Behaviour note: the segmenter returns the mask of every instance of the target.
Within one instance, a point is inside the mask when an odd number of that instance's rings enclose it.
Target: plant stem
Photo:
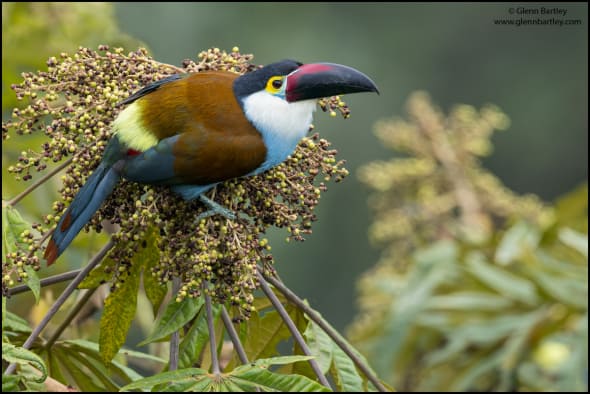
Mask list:
[[[281,282],[269,276],[264,277],[291,302],[299,308],[329,336],[348,356],[373,384],[379,391],[384,392],[388,391],[361,358],[359,358],[355,351],[342,339],[337,331],[325,322],[317,312],[310,307],[294,293]]]
[[[40,280],[40,286],[43,287],[69,280],[77,276],[81,270],[79,269],[48,277]],[[30,288],[26,285],[20,285],[15,287],[8,290],[8,296],[19,294],[25,292],[30,291]]]
[[[169,371],[173,371],[178,369],[179,359],[180,332],[180,331],[180,329],[172,333],[170,341],[169,369]],[[179,276],[174,276],[172,283],[172,293],[171,302],[175,302],[176,295],[179,291],[181,286],[181,282]]]
[[[287,326],[295,340],[301,348],[304,354],[308,356],[313,356],[297,327],[280,301],[270,288],[268,284],[260,272],[258,272],[258,277],[263,291],[269,299]],[[315,359],[310,359],[309,362],[313,370],[319,379],[320,383],[330,389],[332,389],[324,374],[321,371]]]
[[[78,301],[75,306],[71,309],[68,315],[44,345],[44,350],[49,350],[49,349],[61,335],[84,306],[86,303],[98,288],[99,287],[94,287],[96,288],[86,290],[83,295]]]
[[[80,271],[78,275],[73,279],[64,291],[58,298],[49,310],[37,327],[33,331],[22,346],[25,349],[29,349],[49,322],[58,311],[67,299],[74,291],[77,287],[96,265],[105,257],[108,252],[114,245],[114,241],[111,239],[90,261],[86,267]],[[12,362],[8,367],[3,375],[10,375],[16,370],[17,364]]]
[[[222,306],[221,314],[224,324],[232,342],[235,349],[242,364],[246,364],[249,362],[245,351],[229,315],[225,307],[226,306]]]
[[[219,375],[221,371],[217,354],[216,340],[215,336],[214,323],[210,296],[207,292],[206,282],[203,282],[203,294],[204,292],[206,310],[209,335],[212,369],[212,373],[215,375]]]

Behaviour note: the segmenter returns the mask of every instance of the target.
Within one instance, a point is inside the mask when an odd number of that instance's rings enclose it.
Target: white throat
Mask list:
[[[247,118],[261,134],[267,149],[267,156],[265,161],[259,169],[253,173],[259,173],[283,162],[294,150],[301,139],[306,135],[313,120],[313,114],[316,108],[316,99],[290,103],[265,91],[261,91],[252,94],[243,100],[243,108]]]

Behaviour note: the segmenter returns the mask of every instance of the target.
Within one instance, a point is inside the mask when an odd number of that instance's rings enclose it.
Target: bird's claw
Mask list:
[[[230,220],[236,220],[236,215],[228,209],[220,205],[212,200],[201,194],[199,197],[202,202],[210,208],[206,211],[197,216],[197,221],[217,214],[221,215]]]

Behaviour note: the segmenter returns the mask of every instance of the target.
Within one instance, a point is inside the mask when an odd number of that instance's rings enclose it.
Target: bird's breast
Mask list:
[[[298,143],[307,133],[313,120],[313,116],[316,106],[316,100],[311,100],[289,103],[282,99],[262,90],[247,97],[243,101],[243,107],[246,117],[260,133],[266,147],[266,157],[264,163],[253,173],[259,173],[279,164],[285,160],[295,149]]]

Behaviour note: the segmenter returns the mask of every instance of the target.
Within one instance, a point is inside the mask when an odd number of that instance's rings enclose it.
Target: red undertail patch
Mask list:
[[[44,253],[44,256],[47,261],[47,266],[49,266],[54,263],[57,257],[58,253],[58,248],[53,239],[51,239],[48,244]]]

